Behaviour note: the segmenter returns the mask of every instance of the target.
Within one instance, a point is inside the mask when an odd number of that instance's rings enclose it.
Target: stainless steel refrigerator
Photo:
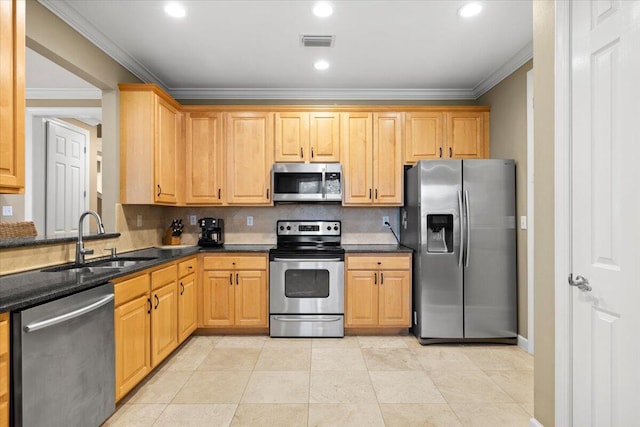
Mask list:
[[[402,211],[401,243],[415,250],[413,270],[413,331],[422,344],[451,341],[515,342],[517,334],[516,222],[515,217],[515,162],[511,160],[428,160],[420,161],[405,173],[405,206]]]

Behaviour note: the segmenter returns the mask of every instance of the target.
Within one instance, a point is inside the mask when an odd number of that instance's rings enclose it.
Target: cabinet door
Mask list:
[[[275,162],[304,162],[310,157],[309,146],[309,114],[298,112],[283,112],[279,113],[275,113]]]
[[[9,427],[9,365],[10,345],[9,322],[9,313],[5,312],[6,313],[0,313],[0,427]]]
[[[313,112],[309,114],[310,126],[310,137],[309,141],[310,149],[310,162],[340,162],[340,114],[332,112]]]
[[[213,112],[192,113],[186,117],[186,195],[185,200],[187,204],[221,204],[223,196],[222,192],[225,163],[223,156],[222,123],[221,114]]]
[[[150,325],[150,304],[149,295],[145,294],[115,308],[115,358],[116,380],[116,401],[124,396],[143,379],[151,370],[150,345],[151,330]]]
[[[264,327],[268,326],[268,301],[267,280],[266,271],[239,271],[234,274],[236,286],[235,297],[235,326],[241,326]]]
[[[178,283],[178,343],[182,343],[187,338],[195,331],[197,324],[196,293],[196,274],[192,273],[180,279]]]
[[[151,318],[152,325],[151,334],[151,357],[152,367],[156,366],[177,347],[178,343],[177,324],[178,303],[176,282],[174,281],[152,291],[152,299],[153,308]]]
[[[226,118],[227,177],[227,200],[228,204],[253,205],[271,205],[270,172],[273,161],[273,113],[258,113],[244,112],[242,113],[227,113]]]
[[[347,271],[346,296],[345,319],[345,326],[374,326],[378,324],[378,273],[375,271],[368,271]]]
[[[375,204],[394,205],[402,205],[403,193],[402,189],[403,181],[402,142],[402,113],[374,113],[373,118],[373,133],[374,149],[373,153],[374,189],[373,200]]]
[[[380,326],[397,326],[410,327],[411,305],[411,275],[410,271],[392,271],[386,270],[379,272],[379,284],[378,288],[379,296],[379,316],[378,318]]]
[[[404,163],[413,164],[420,160],[427,159],[438,159],[444,157],[443,148],[444,112],[409,112],[405,114],[405,146]]]
[[[368,113],[343,113],[341,117],[341,131],[342,159],[344,179],[344,190],[343,205],[371,204],[373,200],[373,152],[372,129],[372,115]]]
[[[446,158],[483,158],[488,157],[488,135],[489,125],[488,120],[489,114],[485,112],[449,112],[447,115],[447,125],[445,155]]]
[[[230,326],[234,324],[234,294],[235,290],[234,279],[234,272],[212,270],[214,271],[205,271],[202,285],[203,287],[203,326]]]
[[[25,76],[25,1],[21,0],[8,1],[4,0],[0,2],[0,108],[1,112],[0,117],[0,193],[21,193],[24,188],[24,142]]]
[[[155,186],[155,202],[164,203],[177,203],[177,168],[176,156],[180,130],[179,113],[176,109],[163,99],[158,97],[157,99],[155,139],[155,162],[154,166]]]

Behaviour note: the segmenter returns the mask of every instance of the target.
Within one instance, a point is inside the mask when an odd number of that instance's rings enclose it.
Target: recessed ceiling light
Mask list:
[[[186,16],[186,11],[183,6],[177,3],[170,3],[165,6],[164,11],[169,15],[176,18],[181,18],[185,16]]]
[[[476,2],[472,2],[464,5],[458,10],[458,15],[466,18],[474,16],[478,14],[482,11],[482,6],[480,3]]]
[[[333,10],[332,6],[328,3],[322,2],[318,3],[316,3],[316,4],[313,8],[313,13],[318,17],[322,17],[322,18],[330,16],[332,14]]]
[[[314,68],[321,71],[326,70],[330,67],[330,63],[325,60],[319,60],[314,63]]]

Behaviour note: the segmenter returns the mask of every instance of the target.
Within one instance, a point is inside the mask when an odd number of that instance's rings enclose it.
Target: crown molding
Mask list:
[[[154,82],[177,99],[230,99],[280,100],[284,99],[299,100],[414,100],[475,100],[506,78],[533,57],[533,44],[532,41],[472,89],[310,89],[284,88],[280,89],[266,88],[247,89],[243,88],[168,88],[164,82],[127,52],[117,45],[77,12],[67,0],[37,0],[44,6],[116,61],[144,82]]]
[[[128,52],[121,48],[81,15],[67,0],[37,0],[40,3],[96,46],[144,82],[154,82],[159,86],[166,90],[166,84],[147,68],[133,57]]]
[[[300,89],[283,88],[279,89],[263,88],[244,89],[240,88],[222,88],[218,89],[206,88],[170,88],[169,92],[175,99],[242,99],[265,100],[474,100],[475,96],[472,90],[458,89]]]
[[[95,88],[28,88],[25,90],[26,94],[26,99],[30,100],[37,99],[81,99],[102,100],[102,90]]]
[[[513,56],[497,69],[473,88],[474,99],[476,99],[480,97],[510,75],[527,62],[533,58],[533,42],[531,41]]]

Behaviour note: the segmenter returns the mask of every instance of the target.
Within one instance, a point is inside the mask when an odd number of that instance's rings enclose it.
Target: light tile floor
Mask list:
[[[481,345],[441,345],[421,346],[413,336],[397,337],[346,337],[342,339],[272,339],[268,337],[193,336],[117,406],[116,412],[104,426],[407,426],[528,426],[533,410],[533,357],[515,346]]]

